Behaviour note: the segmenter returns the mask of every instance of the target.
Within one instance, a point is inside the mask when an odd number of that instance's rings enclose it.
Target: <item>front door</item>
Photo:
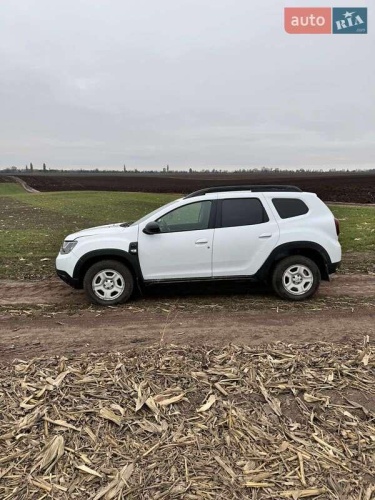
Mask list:
[[[210,218],[213,201],[208,200],[189,203],[175,209],[156,220],[161,229],[160,233],[149,235],[144,233],[143,229],[146,223],[142,224],[139,229],[138,250],[141,269],[144,280],[161,280],[190,278],[204,278],[212,276],[212,246],[214,229],[210,227]]]

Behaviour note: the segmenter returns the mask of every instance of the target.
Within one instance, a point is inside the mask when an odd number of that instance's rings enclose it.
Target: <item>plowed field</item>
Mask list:
[[[40,191],[69,191],[84,190],[107,191],[151,192],[162,193],[186,193],[210,186],[258,184],[293,184],[304,190],[314,192],[324,201],[362,203],[375,203],[375,173],[347,174],[299,174],[233,174],[150,174],[65,174],[59,175],[46,173],[46,174],[22,175],[22,179],[26,181],[31,187]]]

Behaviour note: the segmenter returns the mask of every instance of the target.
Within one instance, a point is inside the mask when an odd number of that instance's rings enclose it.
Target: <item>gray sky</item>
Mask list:
[[[369,5],[369,35],[289,35],[284,32],[283,11],[284,6],[347,6],[351,2],[304,0],[284,3],[274,0],[2,0],[1,4],[0,31],[0,167],[33,163],[36,168],[46,161],[47,167],[120,167],[125,163],[130,168],[161,168],[168,164],[173,168],[279,166],[356,167],[375,167],[375,57],[373,5]],[[357,0],[351,4],[366,6],[365,0]]]

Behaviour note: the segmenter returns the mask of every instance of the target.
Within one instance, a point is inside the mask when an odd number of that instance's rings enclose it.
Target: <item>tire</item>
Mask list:
[[[126,265],[114,260],[103,260],[92,265],[87,271],[84,277],[83,283],[83,287],[89,300],[93,303],[105,306],[110,306],[126,302],[132,295],[134,284],[134,280],[132,274]]]
[[[300,301],[305,300],[313,296],[317,291],[319,287],[321,279],[320,271],[315,262],[308,258],[298,255],[294,255],[286,258],[277,263],[272,276],[272,286],[274,290],[281,298],[294,301]]]

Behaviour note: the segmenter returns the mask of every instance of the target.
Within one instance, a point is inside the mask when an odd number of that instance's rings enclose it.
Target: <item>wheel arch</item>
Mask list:
[[[285,243],[275,248],[265,262],[257,274],[259,279],[263,281],[269,281],[275,267],[283,259],[295,255],[300,255],[311,259],[318,266],[322,280],[329,281],[329,276],[328,267],[331,263],[331,259],[325,249],[319,244],[312,242],[301,241],[299,242]]]
[[[73,274],[73,278],[77,280],[78,288],[83,288],[83,283],[84,277],[88,269],[94,264],[103,260],[114,260],[125,264],[129,269],[133,276],[135,285],[139,285],[140,280],[142,280],[142,276],[137,255],[133,255],[125,251],[117,249],[107,249],[103,250],[96,250],[89,252],[81,257],[77,262]]]

